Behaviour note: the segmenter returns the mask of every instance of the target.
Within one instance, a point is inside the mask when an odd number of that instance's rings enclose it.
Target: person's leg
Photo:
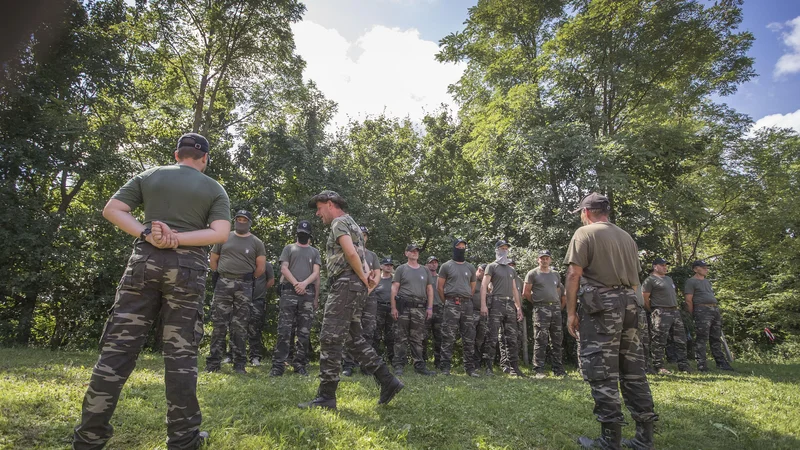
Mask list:
[[[248,327],[249,360],[253,363],[256,359],[260,363],[263,358],[263,346],[262,337],[264,325],[266,298],[253,299],[250,321]]]
[[[687,346],[686,331],[680,311],[672,311],[673,321],[670,332],[672,336],[673,345],[675,350],[676,358],[679,370],[684,371],[689,371],[689,366],[687,356]]]
[[[288,292],[283,292],[279,301],[279,314],[276,345],[272,360],[272,369],[271,374],[276,375],[282,375],[285,369],[287,360],[293,343],[293,332],[300,300],[297,296]]]
[[[552,348],[552,369],[554,374],[559,375],[565,374],[563,363],[563,339],[562,316],[561,305],[550,305],[551,315],[549,326],[550,334],[549,338]]]
[[[545,367],[546,353],[547,345],[550,340],[550,326],[549,328],[550,316],[549,311],[545,305],[536,305],[533,311],[534,342],[533,363],[533,368],[536,373],[544,373]]]
[[[698,370],[707,370],[707,363],[706,348],[713,319],[709,308],[695,306],[694,312],[695,328],[695,353]]]
[[[471,303],[462,301],[459,307],[460,310],[458,326],[461,335],[464,367],[467,374],[473,373],[476,369],[474,352],[475,348],[475,327],[473,320],[472,311],[473,307]]]
[[[235,369],[239,369],[243,370],[246,363],[246,347],[247,333],[250,316],[250,311],[252,307],[252,281],[244,281],[238,280],[236,283],[237,287],[234,293],[233,311],[231,317],[231,339],[232,357]]]
[[[423,355],[423,348],[426,331],[426,309],[423,307],[410,308],[410,324],[408,336],[412,359],[415,370],[422,371],[426,371],[426,362]]]
[[[219,370],[222,359],[227,349],[227,335],[233,309],[233,305],[235,286],[235,280],[230,280],[226,278],[220,277],[215,288],[211,307],[212,311],[212,323],[213,327],[211,337],[209,357],[206,360],[206,370],[212,371]]]
[[[398,370],[402,371],[407,363],[406,349],[408,345],[410,328],[411,324],[410,308],[406,307],[399,315],[394,327],[394,353],[392,361],[392,365],[396,372]]]
[[[441,357],[439,368],[440,370],[449,372],[452,367],[452,359],[458,327],[458,321],[460,314],[459,306],[454,304],[452,301],[447,301],[443,308],[442,342]]]

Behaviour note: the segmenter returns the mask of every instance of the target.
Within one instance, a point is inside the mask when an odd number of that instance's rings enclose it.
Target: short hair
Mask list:
[[[193,147],[185,146],[177,149],[178,159],[181,160],[188,159],[199,160],[208,153]]]
[[[586,210],[592,214],[592,215],[597,216],[605,217],[609,216],[610,211],[607,209],[599,209],[601,208],[595,209],[591,209],[587,208]]]

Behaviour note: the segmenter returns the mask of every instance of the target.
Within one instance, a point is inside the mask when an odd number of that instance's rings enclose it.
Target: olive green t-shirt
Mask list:
[[[266,256],[265,247],[262,241],[253,234],[246,236],[238,236],[235,232],[231,232],[226,242],[222,244],[216,244],[212,247],[211,252],[220,255],[218,262],[217,272],[239,275],[252,274],[256,269],[256,258],[260,256]]]
[[[406,264],[402,264],[396,270],[393,277],[393,283],[399,283],[398,296],[405,298],[414,297],[427,301],[428,297],[427,292],[427,286],[432,285],[432,279],[429,271],[426,267],[421,265],[417,269],[412,268]]]
[[[446,297],[456,297],[469,298],[472,294],[471,283],[476,281],[476,269],[472,264],[465,262],[460,264],[452,260],[444,263],[439,271],[439,277],[445,279],[444,292]]]
[[[259,277],[255,279],[253,291],[253,299],[262,299],[266,298],[267,284],[269,280],[274,279],[274,270],[272,264],[267,261],[265,273]]]
[[[331,231],[328,237],[326,246],[327,260],[327,270],[329,278],[337,278],[344,272],[353,270],[346,258],[339,242],[339,238],[346,235],[351,237],[354,247],[361,261],[362,267],[366,265],[365,256],[365,241],[358,225],[350,215],[346,214],[334,219],[331,223]]]
[[[377,297],[378,302],[383,303],[390,303],[392,282],[393,281],[392,277],[385,278],[381,277],[378,284],[371,294]]]
[[[650,304],[651,308],[658,307],[678,307],[674,281],[668,276],[660,277],[652,274],[642,283],[642,291],[645,293],[650,293]]]
[[[542,272],[538,267],[529,271],[526,276],[525,282],[531,285],[531,295],[534,303],[547,304],[559,304],[560,300],[559,289],[564,289],[561,281],[560,274],[551,269],[549,272]]]
[[[583,276],[591,285],[600,287],[623,286],[633,287],[639,285],[638,275],[641,268],[638,256],[638,249],[636,244],[629,234],[610,222],[597,222],[578,228],[575,232],[568,247],[564,265],[574,264],[583,268]]]
[[[380,260],[377,254],[365,248],[365,257],[367,265],[367,272],[380,269]]]
[[[314,265],[321,266],[321,256],[319,251],[315,248],[311,246],[304,247],[294,243],[285,246],[279,258],[280,263],[286,262],[290,272],[295,278],[299,282],[306,280],[313,272]]]
[[[481,297],[480,293],[482,281],[482,279],[477,279],[477,277],[476,276],[476,281],[475,290],[472,296],[473,308],[476,310],[480,309],[481,303]]]
[[[702,279],[702,280],[691,277],[686,280],[684,290],[684,294],[693,294],[692,301],[693,305],[702,304],[716,304],[718,303],[713,291],[710,281],[707,279]]]
[[[133,210],[144,204],[144,223],[147,227],[155,220],[164,222],[172,229],[179,232],[186,232],[207,229],[209,224],[217,220],[230,221],[230,205],[228,195],[219,183],[192,167],[177,164],[152,168],[136,175],[118,190],[112,197],[126,204]]]
[[[492,295],[498,297],[505,297],[514,298],[514,288],[513,283],[515,282],[517,275],[515,269],[510,266],[493,262],[486,267],[485,276],[491,277],[490,282],[492,286]]]

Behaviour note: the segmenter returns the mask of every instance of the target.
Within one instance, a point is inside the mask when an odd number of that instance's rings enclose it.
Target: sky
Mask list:
[[[338,112],[334,120],[335,126],[344,125],[350,119],[361,120],[367,115],[385,114],[419,120],[427,112],[434,111],[443,104],[456,107],[446,87],[458,80],[465,67],[460,64],[440,63],[435,60],[439,40],[450,33],[461,30],[468,15],[468,8],[476,4],[478,0],[304,0],[307,10],[303,21],[293,25],[297,51],[308,63],[303,77],[313,80],[325,95],[338,103]],[[780,126],[800,130],[800,0],[745,0],[743,7],[743,22],[740,28],[752,32],[756,39],[749,53],[755,60],[754,67],[759,76],[740,86],[736,94],[715,99],[749,115],[757,127]]]

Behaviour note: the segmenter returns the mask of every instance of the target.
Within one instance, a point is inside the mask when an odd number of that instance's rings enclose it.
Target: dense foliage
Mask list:
[[[800,136],[786,129],[749,132],[751,120],[718,101],[755,75],[748,54],[753,35],[739,30],[741,1],[639,0],[477,1],[463,29],[441,39],[440,61],[466,63],[466,72],[451,89],[460,109],[430,112],[420,123],[379,115],[333,130],[329,122],[337,107],[310,82],[302,82],[303,61],[295,54],[290,24],[301,19],[305,7],[296,0],[178,1],[56,1],[59,13],[38,24],[13,45],[0,77],[0,268],[0,343],[62,347],[91,347],[98,337],[132,241],[99,215],[104,203],[127,178],[149,166],[170,163],[175,139],[184,131],[198,131],[210,138],[214,158],[208,174],[223,183],[235,209],[248,208],[257,216],[254,232],[264,239],[272,260],[292,238],[293,223],[302,218],[316,220],[304,204],[310,195],[328,187],[348,197],[354,218],[371,229],[370,248],[401,260],[404,246],[413,240],[444,261],[449,257],[453,236],[470,241],[469,257],[480,263],[492,259],[495,239],[509,239],[523,271],[533,267],[535,249],[552,248],[557,262],[579,221],[568,213],[585,193],[595,190],[608,194],[614,208],[614,221],[635,236],[645,263],[660,255],[673,262],[672,276],[682,285],[692,259],[708,258],[725,317],[725,331],[737,349],[761,358],[800,355],[800,244],[796,241],[800,219],[793,195],[800,187]],[[764,337],[764,326],[776,334],[775,344]]]

